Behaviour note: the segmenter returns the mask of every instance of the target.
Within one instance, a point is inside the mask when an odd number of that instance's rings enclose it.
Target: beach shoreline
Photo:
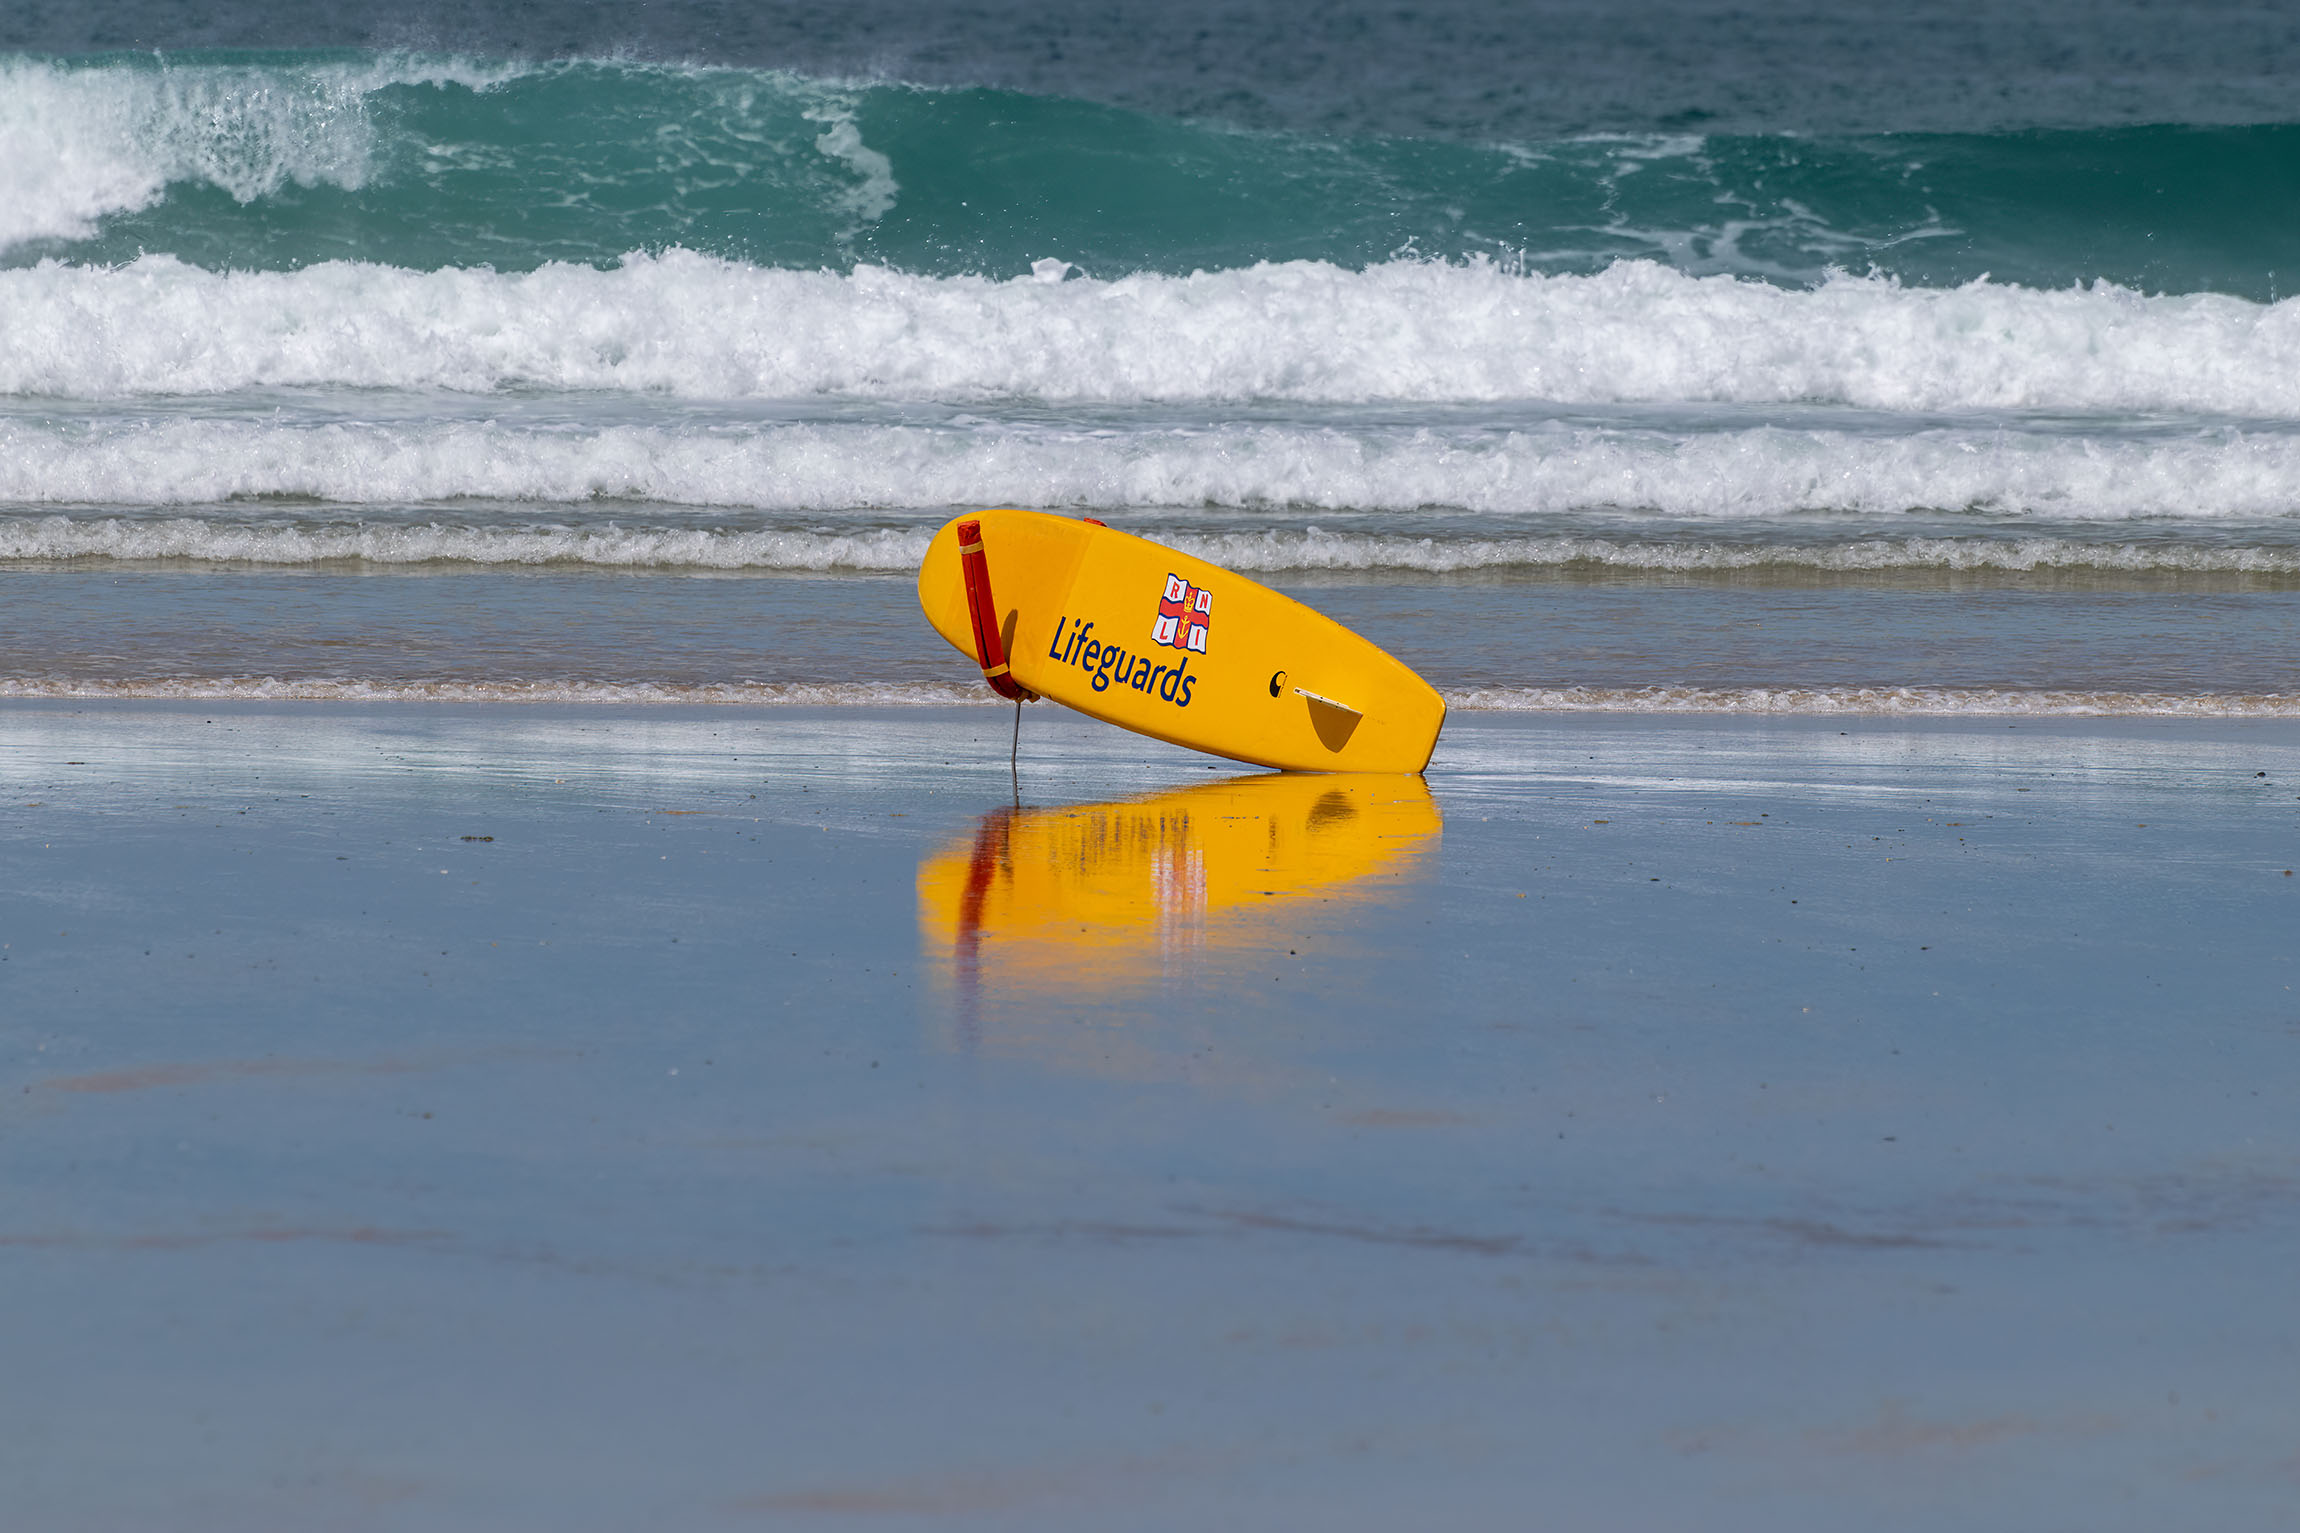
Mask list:
[[[1536,1494],[1568,1525],[1698,1521],[1708,1527],[2261,1526],[2291,1511],[2288,1272],[2300,1152],[2285,1092],[2300,1034],[2290,951],[2300,728],[2283,721],[1456,717],[1420,787],[1246,773],[1045,710],[1027,713],[1018,793],[994,711],[0,703],[7,825],[0,1133],[19,1172],[0,1210],[13,1381],[0,1416],[12,1510],[30,1527],[155,1521],[204,1530],[351,1518],[376,1529],[816,1526],[867,1514],[945,1526],[1158,1528],[1259,1506],[1270,1524],[1377,1528],[1515,1517]],[[1151,850],[1067,863],[1082,826]]]

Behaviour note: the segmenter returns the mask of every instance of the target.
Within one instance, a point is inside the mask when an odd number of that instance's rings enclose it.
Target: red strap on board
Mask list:
[[[979,666],[988,684],[1002,697],[1023,701],[1035,697],[1010,676],[978,521],[960,521],[957,530],[962,570]]]

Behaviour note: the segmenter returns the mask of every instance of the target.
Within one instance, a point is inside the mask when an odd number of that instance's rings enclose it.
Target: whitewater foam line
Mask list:
[[[1894,434],[1766,427],[1684,432],[1545,424],[1513,430],[1275,425],[1121,429],[980,423],[941,426],[763,423],[675,429],[661,426],[539,427],[475,421],[316,424],[270,419],[121,418],[91,425],[66,416],[45,421],[0,419],[0,504],[166,506],[285,496],[347,505],[422,504],[466,499],[558,503],[637,501],[771,513],[879,511],[1004,503],[1089,511],[1131,507],[1559,514],[1604,507],[1676,518],[1730,521],[1818,510],[1878,514],[1937,509],[2070,520],[2269,518],[2300,514],[2300,437],[2283,430],[2202,430],[2173,437],[1945,427]]]
[[[282,678],[257,676],[189,678],[0,678],[0,698],[63,700],[161,700],[211,702],[284,701],[333,703],[560,704],[683,705],[759,707],[887,707],[999,705],[1004,701],[981,685],[933,683],[694,683],[452,680],[386,681],[352,678]]]
[[[1004,702],[982,685],[932,682],[812,683],[697,683],[444,680],[386,681],[352,678],[282,678],[257,676],[168,678],[0,678],[0,699],[357,703],[671,705],[746,707],[1002,707]],[[1817,716],[2300,718],[2300,693],[2190,694],[2138,691],[1928,687],[1483,687],[1445,690],[1448,707],[1460,711]]]
[[[804,573],[908,574],[918,568],[933,533],[927,528],[877,528],[843,532],[624,527],[484,527],[425,524],[297,527],[194,517],[147,520],[58,516],[0,519],[0,565],[94,562],[320,567],[587,568]],[[1902,537],[1819,543],[1732,543],[1567,536],[1491,538],[1340,534],[1313,529],[1183,535],[1147,529],[1155,540],[1233,570],[1262,575],[1327,572],[1460,574],[1613,569],[1657,573],[1811,571],[1824,573],[1957,572],[2247,575],[2300,578],[2300,547],[2090,541],[2053,537]]]
[[[652,391],[683,397],[1014,398],[1077,402],[1307,401],[1826,402],[1895,410],[2062,409],[2300,417],[2300,299],[2267,306],[2217,295],[2151,296],[2108,286],[2047,292],[1982,281],[1946,291],[1841,275],[1805,292],[1629,260],[1589,277],[1519,274],[1490,263],[1396,261],[1357,271],[1312,261],[1113,281],[920,277],[864,265],[848,273],[764,269],[676,250],[603,269],[555,264],[524,273],[326,263],[291,272],[212,273],[157,254],[114,269],[46,263],[0,275],[0,393],[78,397],[211,393],[286,385],[479,391],[509,388]]]
[[[1477,687],[1445,693],[1450,708],[1475,711],[1848,716],[1856,715],[1917,716],[2300,718],[2300,693],[2202,694],[2106,690],[1927,687],[1830,687],[1738,688],[1661,686],[1618,688],[1568,687]]]
[[[1212,562],[1254,572],[1389,571],[1440,574],[1586,568],[1662,573],[1808,571],[1836,573],[1895,572],[2054,572],[2300,575],[2300,548],[2095,542],[2039,536],[2013,538],[1884,537],[1829,543],[1726,543],[1566,536],[1499,539],[1454,539],[1337,535],[1311,530],[1305,533],[1223,534],[1166,540]]]
[[[296,566],[339,564],[516,567],[559,565],[625,569],[890,572],[916,570],[931,537],[931,530],[873,529],[847,533],[640,528],[484,528],[435,524],[298,528],[192,518],[157,520],[42,518],[0,518],[0,564],[78,561],[167,562]]]

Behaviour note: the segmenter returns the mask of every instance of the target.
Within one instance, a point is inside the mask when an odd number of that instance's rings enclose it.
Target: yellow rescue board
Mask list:
[[[1419,773],[1430,758],[1446,713],[1442,697],[1409,668],[1340,624],[1265,586],[1162,545],[1082,520],[1008,509],[978,512],[984,554],[1012,675],[1024,688],[1096,718],[1187,748],[1266,767],[1331,772]],[[938,532],[921,564],[918,594],[927,620],[955,647],[974,659],[973,636],[954,520]]]

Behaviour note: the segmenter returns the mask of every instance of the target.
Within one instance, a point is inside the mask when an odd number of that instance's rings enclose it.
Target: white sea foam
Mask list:
[[[505,567],[559,565],[636,569],[816,572],[907,572],[916,568],[928,545],[927,531],[876,527],[848,533],[644,527],[485,527],[445,523],[290,526],[194,516],[149,520],[58,516],[0,519],[0,563],[100,560],[297,566],[349,562],[386,566],[465,565]]]
[[[0,518],[0,564],[100,561],[285,566],[352,564],[383,566],[546,567],[816,573],[906,574],[918,568],[931,533],[920,527],[866,527],[847,531],[641,526],[471,525],[443,521],[297,524],[197,515],[146,518],[57,514]],[[1871,537],[1828,542],[1726,542],[1581,536],[1493,538],[1337,533],[1314,528],[1213,534],[1148,530],[1159,541],[1232,569],[1271,576],[1328,572],[1455,574],[1583,568],[1690,574],[1709,572],[2088,572],[2100,574],[2214,574],[2300,578],[2300,548],[2094,541],[2054,537]]]
[[[443,680],[387,681],[353,678],[205,677],[109,678],[0,677],[0,699],[137,699],[212,702],[684,705],[743,707],[902,707],[1005,706],[986,686],[934,682],[804,683],[679,683],[536,680]],[[2300,718],[2300,693],[2192,694],[2106,690],[1909,687],[1703,688],[1488,687],[1448,691],[1448,707],[1462,711],[1755,714],[1792,716]]]
[[[900,191],[889,157],[865,144],[854,118],[852,103],[833,98],[804,112],[806,119],[823,125],[824,131],[814,140],[817,152],[846,166],[860,179],[836,198],[839,205],[856,220],[857,227],[880,220],[894,208]]]
[[[1495,265],[1397,261],[1360,272],[1306,262],[1195,274],[1060,282],[918,277],[866,266],[848,274],[762,269],[675,250],[603,270],[554,264],[526,274],[328,263],[293,272],[215,274],[157,255],[112,270],[50,263],[0,274],[0,392],[70,396],[213,393],[276,384],[482,391],[507,387],[654,391],[689,397],[1035,398],[1053,401],[1817,401],[1902,410],[2062,409],[2300,417],[2300,299],[2268,306],[2217,295],[2150,297],[2111,287],[2045,292],[1986,282],[1940,291],[1842,275],[1809,292],[1625,261],[1595,276],[1516,274]]]
[[[535,502],[641,501],[774,512],[836,512],[1011,503],[1053,508],[1189,507],[1316,512],[1410,512],[1426,508],[1542,516],[1608,508],[1727,523],[1817,510],[1885,516],[1916,509],[2075,521],[2262,519],[2300,515],[2300,435],[2216,430],[2166,436],[1939,429],[1897,434],[1769,428],[1684,433],[1551,426],[1500,431],[1264,425],[1120,429],[1078,426],[785,424],[565,427],[459,420],[356,424],[166,416],[107,421],[0,419],[0,503],[156,506],[289,496],[348,505],[427,503],[467,498]]]
[[[2110,690],[1925,687],[1856,687],[1707,688],[1656,686],[1631,688],[1565,687],[1487,687],[1459,690],[1446,695],[1450,707],[1467,710],[1544,712],[1713,713],[1840,716],[1847,715],[2077,717],[2300,718],[2300,693],[2198,694]]]
[[[678,705],[761,707],[890,707],[1003,705],[1003,700],[982,685],[934,683],[701,683],[447,680],[390,682],[355,678],[286,678],[254,676],[127,679],[0,677],[0,698],[45,699],[142,699],[211,702],[255,701]]]
[[[1826,542],[1770,541],[1749,543],[1580,536],[1493,538],[1339,534],[1315,529],[1175,537],[1164,540],[1224,567],[1261,573],[1389,571],[1440,574],[1584,567],[1662,573],[1797,571],[1852,573],[1905,571],[2235,574],[2286,577],[2300,575],[2300,548],[2094,541],[2055,537],[1868,537]]]
[[[78,239],[92,234],[100,217],[149,207],[172,182],[211,184],[245,204],[288,185],[360,187],[371,175],[377,140],[366,99],[376,90],[394,84],[492,84],[506,72],[451,60],[385,57],[361,62],[310,62],[279,66],[208,64],[91,68],[19,58],[0,58],[0,250],[26,241]]]

